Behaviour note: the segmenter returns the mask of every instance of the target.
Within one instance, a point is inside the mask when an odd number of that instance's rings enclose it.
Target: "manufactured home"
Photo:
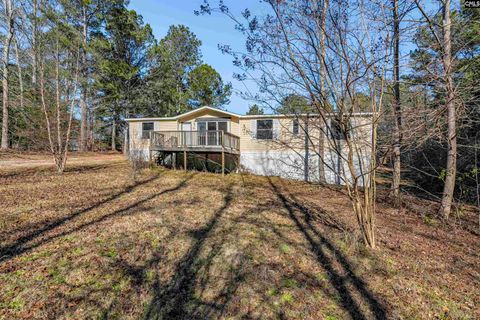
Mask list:
[[[326,182],[334,184],[341,184],[347,170],[343,160],[347,157],[345,146],[342,146],[342,134],[336,134],[333,120],[324,121],[316,114],[294,115],[242,115],[206,106],[172,117],[132,118],[126,120],[129,124],[127,134],[129,156],[151,160],[161,165],[186,169],[201,168],[224,172],[242,171],[260,175],[278,176],[294,179],[303,179],[314,182],[319,180],[319,159],[323,153]],[[365,171],[370,160],[369,147],[371,132],[371,114],[359,113],[351,117],[352,127],[356,128],[354,138],[361,142],[360,152],[355,152],[354,159],[356,170]],[[325,122],[330,128],[323,128]]]

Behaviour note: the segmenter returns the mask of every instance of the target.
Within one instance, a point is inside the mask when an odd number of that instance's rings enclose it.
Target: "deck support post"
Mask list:
[[[186,150],[183,151],[184,165],[184,171],[187,171],[187,154]]]
[[[198,131],[152,131],[150,134],[150,148],[145,158],[152,162],[155,162],[155,156],[154,152],[158,152],[162,155],[158,158],[159,163],[169,167],[175,170],[179,170],[183,166],[183,171],[188,171],[188,153],[192,153],[192,169],[197,168],[198,163],[196,163],[197,157],[204,155],[205,160],[203,166],[204,170],[217,170],[220,164],[223,177],[226,173],[226,161],[235,162],[240,150],[240,138],[228,132],[221,130],[200,130]],[[183,165],[180,158],[183,152]],[[221,163],[217,156],[221,155]]]
[[[241,158],[240,160],[240,155],[239,153],[236,157],[235,172],[238,173],[240,172],[240,164]]]

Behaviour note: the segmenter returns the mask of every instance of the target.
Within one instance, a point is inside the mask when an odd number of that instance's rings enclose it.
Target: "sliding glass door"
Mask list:
[[[197,122],[198,138],[198,145],[206,145],[217,146],[222,144],[222,136],[220,131],[227,132],[228,130],[228,125],[227,121],[223,120],[209,120],[205,121],[201,121]]]
[[[218,139],[216,129],[217,131],[217,122],[210,121],[208,122],[207,123],[207,127],[209,132],[207,132],[207,145],[218,145]]]
[[[206,122],[199,122],[197,123],[198,137],[198,145],[206,145],[206,136],[207,126]]]

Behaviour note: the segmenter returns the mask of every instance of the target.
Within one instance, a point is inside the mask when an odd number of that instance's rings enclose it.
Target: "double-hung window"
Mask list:
[[[149,139],[150,137],[150,132],[154,130],[154,123],[152,122],[145,122],[143,123],[142,124],[142,139]]]
[[[256,138],[260,140],[272,140],[273,138],[273,120],[269,119],[262,120],[258,119],[256,123]]]

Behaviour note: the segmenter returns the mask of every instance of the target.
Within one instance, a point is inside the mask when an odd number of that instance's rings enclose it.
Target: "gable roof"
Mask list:
[[[228,111],[215,108],[208,106],[204,106],[199,108],[198,108],[182,114],[179,115],[175,117],[177,118],[181,118],[187,116],[207,110],[219,113],[222,113],[229,116],[239,117],[242,115]]]
[[[177,120],[184,117],[197,113],[199,113],[206,110],[224,114],[227,116],[240,117],[242,117],[242,115],[238,114],[228,111],[215,108],[208,106],[205,106],[198,108],[176,116],[172,117],[157,117],[135,118],[128,118],[124,120],[128,122],[131,121],[158,121]]]

